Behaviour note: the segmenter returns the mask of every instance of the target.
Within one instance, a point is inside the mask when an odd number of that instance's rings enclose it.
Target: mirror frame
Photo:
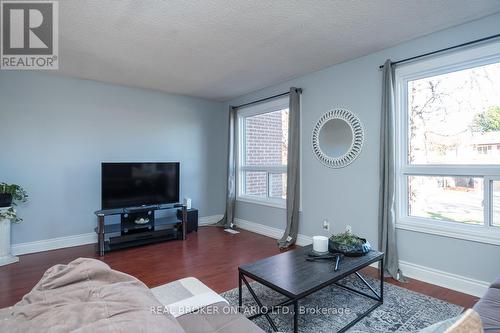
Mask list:
[[[315,154],[319,161],[326,166],[332,168],[342,168],[347,166],[353,162],[359,155],[362,149],[364,138],[364,130],[361,122],[357,116],[347,109],[340,108],[336,108],[324,114],[317,122],[313,130],[312,137],[312,147]],[[345,154],[337,157],[332,157],[325,154],[320,146],[320,133],[324,125],[328,122],[335,119],[344,120],[349,126],[352,132],[352,140],[351,145]]]

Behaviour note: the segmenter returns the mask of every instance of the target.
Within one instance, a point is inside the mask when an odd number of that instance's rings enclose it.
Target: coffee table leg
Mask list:
[[[262,303],[257,296],[253,290],[243,274],[241,274],[241,278],[245,284],[248,290],[257,304],[259,308],[259,312],[260,310],[261,312],[264,307]],[[267,311],[265,312],[261,313],[268,321],[274,332],[278,332],[279,331],[277,327]]]
[[[239,274],[239,311],[241,310],[242,304],[242,276],[240,272]]]
[[[293,329],[294,333],[298,333],[298,302],[297,300],[293,302],[294,312],[294,318]]]
[[[380,274],[380,293],[379,291],[380,298],[380,302],[384,303],[383,302],[384,294],[384,259],[382,258],[380,262],[380,268],[379,266]]]

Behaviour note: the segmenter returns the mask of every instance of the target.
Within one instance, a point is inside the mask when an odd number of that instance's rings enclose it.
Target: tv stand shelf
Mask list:
[[[120,209],[100,210],[95,212],[98,222],[98,226],[94,229],[98,236],[97,252],[102,257],[105,252],[140,245],[148,244],[175,239],[186,240],[187,220],[187,209],[185,205],[177,204],[168,206],[164,205],[141,207],[135,207],[131,209]],[[128,223],[124,226],[124,215],[126,218],[129,214],[152,213],[153,221],[147,224],[140,224]],[[176,215],[169,217],[154,218],[154,212],[164,210],[172,210],[171,209],[182,210],[181,220]],[[121,223],[105,224],[105,217],[115,215],[121,215]]]

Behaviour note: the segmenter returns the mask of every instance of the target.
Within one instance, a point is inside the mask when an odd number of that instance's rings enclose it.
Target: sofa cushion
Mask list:
[[[500,276],[491,284],[490,288],[493,288],[500,289]]]
[[[491,332],[500,333],[500,289],[494,288],[489,288],[486,293],[479,301],[474,307],[474,310],[480,315],[483,327],[485,332]]]
[[[481,323],[481,319],[479,315],[472,309],[468,309],[467,311],[460,315],[437,323],[423,329],[417,333],[483,333],[483,329]]]
[[[468,309],[464,314],[460,316],[458,320],[453,323],[451,327],[450,327],[444,332],[449,333],[484,333],[480,317],[477,312],[472,309]]]
[[[194,277],[188,277],[165,284],[151,289],[154,296],[167,308],[169,313],[176,317],[192,312],[209,305],[221,302],[228,304],[226,300]]]
[[[262,330],[251,321],[244,316],[236,312],[236,307],[230,307],[226,302],[221,302],[203,308],[196,312],[184,315],[177,318],[178,321],[185,331],[191,333],[232,333],[236,332],[255,333],[264,333],[264,331]]]

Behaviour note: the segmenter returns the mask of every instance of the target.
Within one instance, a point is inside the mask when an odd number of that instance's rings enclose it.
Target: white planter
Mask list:
[[[17,262],[19,261],[19,258],[11,254],[11,221],[8,219],[2,219],[0,222],[0,266],[1,266]]]

